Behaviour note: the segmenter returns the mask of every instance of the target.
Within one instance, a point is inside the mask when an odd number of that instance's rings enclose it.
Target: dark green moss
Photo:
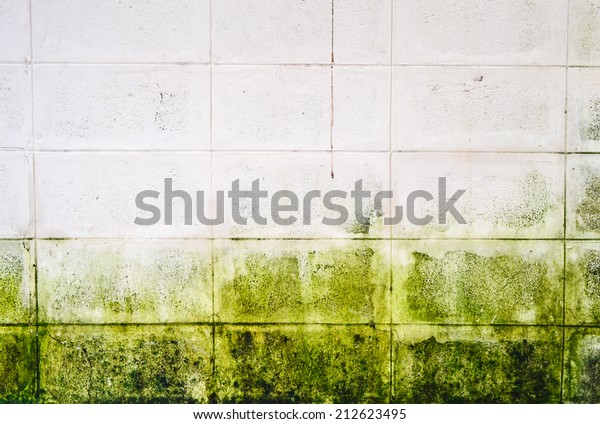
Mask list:
[[[44,336],[41,345],[41,384],[46,402],[72,403],[190,403],[205,402],[208,398],[207,386],[210,378],[212,342],[209,328],[203,327],[112,326],[108,327],[70,327],[50,328]]]
[[[321,250],[296,250],[273,255],[244,251],[236,263],[232,278],[215,287],[218,303],[217,314],[221,320],[237,322],[320,322],[365,323],[385,319],[388,310],[385,298],[389,282],[383,257],[372,248],[362,243],[359,247]]]
[[[554,403],[560,401],[561,341],[558,334],[545,333],[543,338],[532,340],[526,338],[494,339],[487,340],[467,338],[441,340],[431,337],[423,341],[395,343],[395,376],[394,401],[400,403]]]
[[[589,172],[586,179],[584,195],[576,209],[577,214],[579,218],[577,222],[579,229],[586,231],[596,231],[600,230],[600,176],[594,174]]]
[[[565,391],[566,401],[574,403],[596,403],[600,402],[600,336],[597,328],[587,330],[576,330],[571,332],[568,341],[567,347],[568,351],[565,366]]]
[[[34,334],[27,328],[10,327],[0,328],[0,403],[34,403],[36,400],[36,377],[35,373],[36,365],[35,340]]]
[[[404,319],[422,322],[445,322],[455,320],[460,322],[495,323],[532,321],[538,323],[551,323],[560,318],[561,312],[560,304],[562,295],[560,277],[553,274],[545,260],[529,259],[520,255],[510,255],[482,256],[471,252],[457,251],[449,251],[438,259],[423,253],[415,252],[402,289],[403,293],[397,293],[407,299],[397,307],[402,308],[401,315]]]
[[[388,380],[389,366],[389,332],[361,326],[293,326],[277,327],[226,327],[217,329],[216,378],[220,402],[231,403],[374,403],[387,402],[389,394]]]

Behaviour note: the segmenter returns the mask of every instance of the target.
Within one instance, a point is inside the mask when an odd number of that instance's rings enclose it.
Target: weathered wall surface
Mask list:
[[[600,402],[600,1],[592,0],[131,0],[0,0],[0,402]],[[256,178],[269,190],[351,190],[359,178],[370,191],[394,190],[394,204],[402,204],[412,189],[436,190],[439,176],[447,177],[449,191],[466,190],[458,205],[467,223],[383,225],[382,213],[391,212],[392,204],[370,205],[371,221],[331,227],[320,222],[331,213],[315,203],[311,225],[236,224],[226,203],[224,226],[185,225],[181,204],[176,205],[173,225],[138,226],[132,222],[140,213],[133,200],[140,190],[161,190],[166,177],[182,190],[207,192],[207,209],[216,208],[214,193],[238,178],[246,188]],[[422,205],[420,212],[435,210],[435,205]],[[249,217],[252,207],[244,203],[243,214]]]

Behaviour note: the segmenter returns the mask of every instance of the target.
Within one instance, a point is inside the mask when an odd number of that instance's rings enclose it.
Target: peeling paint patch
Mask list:
[[[41,342],[41,387],[43,401],[49,403],[199,403],[208,401],[208,388],[211,366],[212,340],[210,327],[115,326],[89,327],[76,327],[47,327]]]
[[[219,401],[227,403],[383,403],[389,400],[389,329],[355,326],[274,326],[230,327],[217,328],[216,380],[218,384]]]
[[[522,327],[467,327],[447,328],[422,326],[395,327],[394,352],[394,390],[393,401],[397,403],[554,403],[560,401],[560,389],[562,334],[561,329],[551,330]]]

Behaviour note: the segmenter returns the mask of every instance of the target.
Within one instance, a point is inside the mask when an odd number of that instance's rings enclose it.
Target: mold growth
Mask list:
[[[396,368],[394,398],[395,403],[552,403],[560,401],[560,369],[561,347],[560,340],[555,338],[542,341],[531,341],[523,339],[496,341],[463,340],[439,341],[434,337],[419,342],[404,344],[397,342],[395,346]]]
[[[28,291],[24,286],[25,281],[23,255],[14,251],[2,250],[0,253],[0,322],[8,322],[12,323],[19,322],[26,322],[28,317]]]
[[[570,337],[568,347],[568,359],[565,370],[566,375],[565,382],[565,389],[567,401],[577,403],[596,403],[600,402],[600,337],[595,334],[586,334],[583,332],[576,332]]]
[[[36,389],[35,372],[36,367],[35,344],[33,336],[30,334],[28,329],[22,328],[13,327],[9,328],[0,329],[0,403],[36,403],[35,393]]]
[[[596,141],[600,141],[600,99],[590,100],[589,110],[590,112],[590,122],[588,126],[586,131],[586,135],[588,140]]]
[[[339,326],[287,327],[230,327],[220,328],[217,333],[218,340],[216,378],[218,385],[219,402],[235,403],[386,403],[389,395],[388,375],[389,371],[389,332],[358,326]]]
[[[45,322],[119,323],[136,322],[197,322],[203,320],[209,321],[211,313],[211,280],[210,253],[202,253],[185,246],[177,248],[170,245],[135,243],[127,245],[113,245],[73,242],[46,244],[39,248],[41,258],[38,278],[40,282],[40,321]]]
[[[544,222],[545,215],[553,208],[552,191],[550,185],[544,176],[537,171],[526,174],[522,179],[517,181],[514,192],[519,194],[507,205],[500,206],[495,216],[495,225],[507,225],[512,228],[529,228]]]
[[[65,327],[60,330],[49,330],[43,337],[41,347],[41,383],[44,401],[63,403],[191,403],[206,402],[208,397],[207,387],[210,375],[212,342],[208,327],[140,327],[113,326],[98,328],[74,328]]]
[[[600,322],[600,252],[588,250],[585,253],[578,264],[582,279],[583,288],[583,292],[577,296],[577,302],[588,306],[589,318],[595,322]]]
[[[449,251],[438,259],[424,253],[414,252],[403,289],[406,294],[405,317],[423,322],[435,322],[453,320],[487,323],[496,323],[522,321],[539,323],[544,322],[552,323],[560,317],[560,285],[552,279],[549,267],[543,260],[529,259],[511,255],[482,256],[471,252],[459,251]]]
[[[219,306],[217,314],[221,320],[237,322],[331,322],[350,323],[375,321],[386,313],[386,303],[383,298],[388,283],[382,258],[370,247],[362,246],[358,248],[304,251],[294,251],[271,256],[264,253],[248,252],[236,263],[233,278],[215,288]]]
[[[596,231],[600,230],[600,176],[596,175],[589,171],[585,183],[585,190],[581,200],[576,209],[576,212],[578,216],[577,225],[578,228],[585,231]]]

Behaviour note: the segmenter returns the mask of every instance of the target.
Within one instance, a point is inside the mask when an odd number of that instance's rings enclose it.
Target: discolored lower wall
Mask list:
[[[600,0],[129,0],[0,0],[0,41],[0,70],[0,402],[78,403],[397,402],[600,403]],[[232,217],[233,204],[225,200],[222,226],[201,225],[196,212],[219,210],[219,191],[227,192],[237,179],[243,192],[256,180],[271,196],[281,189],[297,194],[355,190],[357,180],[372,194],[393,191],[390,203],[366,199],[361,208],[368,221],[356,217],[359,208],[350,196],[336,200],[350,212],[343,225],[325,225],[335,214],[320,201],[304,204],[291,225],[276,224],[273,203],[240,201],[240,212],[247,225]],[[453,216],[420,226],[409,218],[408,196],[426,190],[434,200],[417,199],[415,216],[436,216],[451,195],[464,191],[455,204],[465,223]],[[137,195],[148,190],[160,193],[154,205],[164,213],[156,225],[141,226]],[[166,203],[166,180],[193,197],[193,222],[186,218],[187,201]],[[383,225],[397,206],[403,206],[404,219],[392,226]],[[266,226],[250,218],[257,211],[269,220]],[[206,208],[199,207],[198,192],[203,192]]]
[[[399,240],[225,240],[203,241],[177,240],[37,240],[37,258],[32,258],[29,243],[10,241],[0,242],[0,276],[3,290],[0,335],[0,399],[4,402],[90,403],[282,403],[432,403],[546,403],[599,401],[600,336],[597,327],[598,245],[593,242],[470,240],[403,241]]]

